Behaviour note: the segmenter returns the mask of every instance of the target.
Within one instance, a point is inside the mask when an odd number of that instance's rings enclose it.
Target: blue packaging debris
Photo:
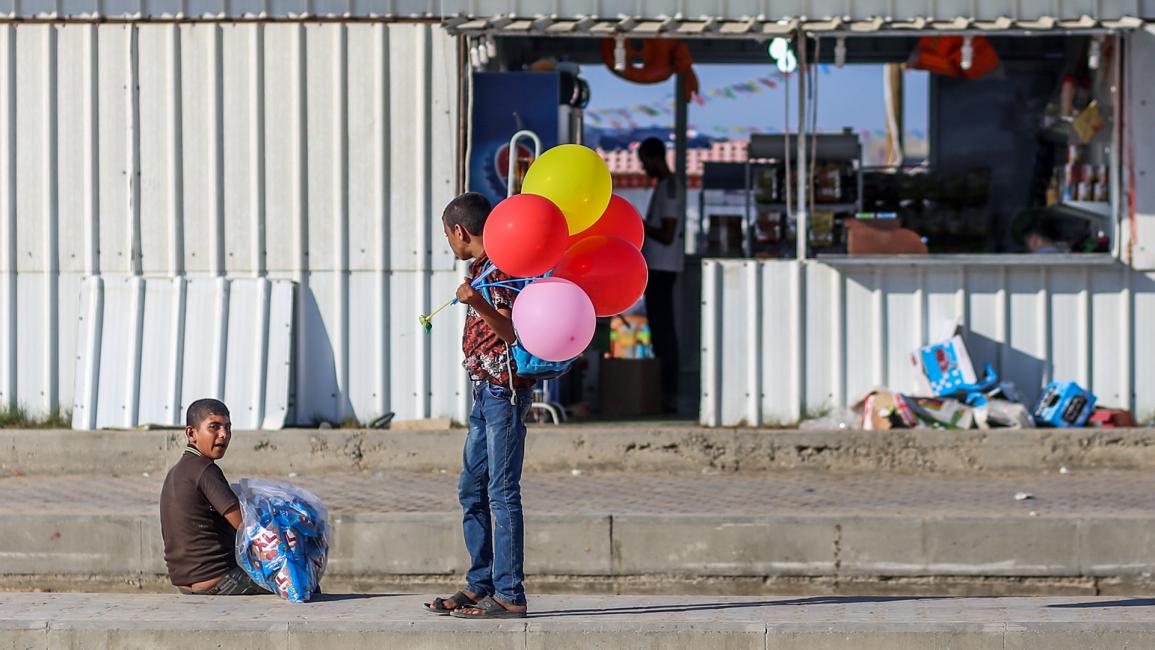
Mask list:
[[[920,348],[916,354],[916,361],[933,395],[942,397],[953,396],[964,386],[976,384],[977,377],[967,349],[961,335],[956,334],[948,340]]]
[[[292,602],[307,602],[318,592],[320,581],[326,569],[329,545],[328,512],[319,499],[310,492],[290,484],[258,479],[242,479],[238,488],[244,523],[237,532],[236,557],[238,563],[256,583]]]
[[[1067,428],[1084,426],[1092,414],[1097,399],[1095,395],[1084,389],[1074,382],[1051,382],[1044,390],[1034,411],[1035,422],[1040,425]]]

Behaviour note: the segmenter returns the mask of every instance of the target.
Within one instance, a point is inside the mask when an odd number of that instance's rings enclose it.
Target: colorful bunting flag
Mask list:
[[[586,114],[596,126],[608,122],[614,128],[620,128],[623,123],[636,127],[635,118],[639,113],[651,118],[663,115],[672,115],[675,102],[672,93],[668,93],[660,100],[652,102],[631,104],[625,107],[617,108],[587,109]],[[699,106],[705,106],[714,100],[723,98],[736,100],[740,94],[760,94],[766,89],[777,89],[779,85],[776,79],[785,79],[789,76],[778,72],[773,75],[713,88],[692,96],[692,101]],[[748,131],[753,132],[753,126]]]

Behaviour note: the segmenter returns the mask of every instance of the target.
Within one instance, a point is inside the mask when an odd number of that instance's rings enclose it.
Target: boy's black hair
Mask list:
[[[1063,236],[1062,231],[1055,219],[1039,218],[1027,231],[1028,235],[1032,233],[1036,234],[1053,243],[1063,242]]]
[[[655,137],[648,137],[640,143],[638,150],[638,155],[649,158],[660,158],[664,159],[667,151],[666,147],[662,140]]]
[[[486,220],[492,209],[490,201],[482,194],[475,192],[467,192],[453,199],[446,207],[443,213],[443,220],[451,228],[460,224],[470,235],[481,235],[483,231]]]
[[[186,410],[186,426],[197,428],[204,420],[213,415],[226,416],[230,416],[229,408],[222,402],[215,399],[199,399],[191,404]]]

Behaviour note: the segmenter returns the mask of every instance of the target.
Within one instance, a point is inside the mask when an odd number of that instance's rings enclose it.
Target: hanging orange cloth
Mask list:
[[[910,68],[924,70],[936,74],[952,77],[958,77],[974,80],[981,78],[997,68],[1000,64],[1000,59],[988,39],[982,36],[972,36],[972,62],[970,68],[964,70],[961,63],[964,38],[960,36],[923,36],[919,41],[907,64]]]
[[[671,39],[626,39],[624,43],[626,50],[626,70],[619,71],[614,69],[614,59],[615,39],[603,39],[601,47],[603,62],[616,76],[635,83],[648,84],[660,83],[668,79],[676,73],[686,73],[685,94],[687,102],[698,93],[699,87],[697,78],[692,68],[692,59],[688,48],[684,42]]]

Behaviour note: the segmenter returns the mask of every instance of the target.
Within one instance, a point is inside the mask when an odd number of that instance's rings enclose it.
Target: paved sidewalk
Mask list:
[[[788,515],[977,516],[1020,516],[1155,517],[1155,473],[1108,471],[1047,472],[959,477],[811,473],[801,471],[739,475],[613,473],[591,474],[556,473],[526,476],[523,481],[525,512],[532,514],[601,513],[618,514]],[[129,477],[87,476],[45,476],[0,478],[0,514],[155,514],[163,475]],[[458,512],[455,471],[442,473],[364,472],[310,476],[271,476],[313,490],[334,514],[357,513]],[[231,473],[224,462],[227,477],[234,482],[242,477]],[[1020,492],[1031,498],[1015,500]]]
[[[1096,593],[1107,582],[1113,592],[1149,588],[1155,564],[1155,474],[1113,471],[959,476],[848,475],[797,471],[753,474],[538,474],[525,477],[526,569],[536,579],[564,584],[576,575],[584,580],[691,583],[696,579],[764,584],[794,580],[887,580],[960,579],[1029,585],[1027,593],[1044,593],[1048,579]],[[0,589],[83,589],[85,584],[160,584],[165,574],[157,508],[161,477],[140,475],[129,478],[78,476],[14,477],[0,480]],[[453,473],[359,473],[278,477],[313,490],[331,508],[333,529],[329,576],[346,584],[397,584],[409,580],[455,582],[467,569]]]
[[[1050,650],[1155,647],[1155,600],[1139,598],[1043,598],[821,597],[806,598],[541,596],[531,601],[532,617],[513,621],[465,621],[428,615],[419,608],[426,596],[330,596],[309,604],[291,604],[272,597],[186,597],[174,595],[7,594],[0,601],[0,646],[35,648],[73,647],[256,648],[290,648],[327,647],[349,649],[392,647],[419,648],[666,648],[719,650],[725,648],[852,648],[859,650],[902,648],[1046,648]]]

